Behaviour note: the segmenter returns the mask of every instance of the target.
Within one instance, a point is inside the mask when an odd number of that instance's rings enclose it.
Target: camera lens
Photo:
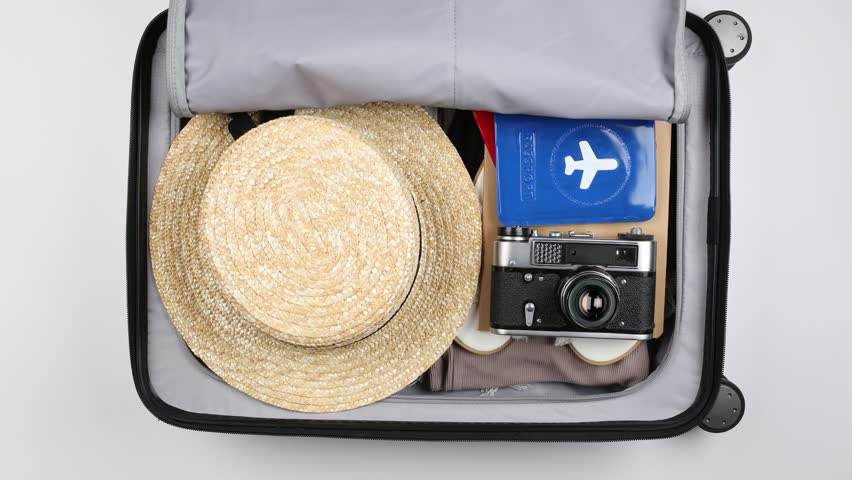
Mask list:
[[[577,325],[587,329],[596,329],[608,323],[615,315],[618,304],[618,293],[613,279],[604,272],[591,270],[581,272],[564,280],[559,292],[560,296],[559,300],[564,314]]]
[[[596,321],[603,317],[606,312],[608,303],[606,294],[596,286],[585,288],[578,296],[578,309],[580,314],[584,317],[592,321]]]

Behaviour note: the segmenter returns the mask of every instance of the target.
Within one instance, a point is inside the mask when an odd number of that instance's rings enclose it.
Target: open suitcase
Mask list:
[[[127,277],[129,344],[133,376],[141,401],[159,420],[192,430],[285,435],[440,440],[619,440],[673,437],[698,426],[710,432],[728,431],[741,420],[745,403],[740,390],[723,376],[730,230],[730,101],[728,69],[746,54],[752,37],[746,23],[732,12],[716,12],[706,20],[686,12],[683,0],[593,2],[537,0],[520,8],[516,2],[475,0],[420,2],[371,1],[357,2],[290,0],[285,2],[172,0],[170,9],[154,18],[141,38],[133,78],[127,222]],[[153,280],[149,250],[148,223],[154,185],[172,141],[191,115],[209,112],[241,112],[344,105],[381,100],[439,107],[439,115],[454,111],[481,110],[579,118],[632,118],[672,122],[673,127],[667,294],[675,308],[662,337],[650,341],[652,372],[643,382],[626,388],[581,387],[565,384],[539,384],[489,397],[475,391],[433,393],[416,384],[372,405],[335,413],[300,413],[265,404],[230,387],[194,357],[170,321]],[[475,129],[458,128],[449,136],[460,150],[481,141]],[[316,60],[288,69],[292,57]],[[346,48],[328,49],[346,42]]]

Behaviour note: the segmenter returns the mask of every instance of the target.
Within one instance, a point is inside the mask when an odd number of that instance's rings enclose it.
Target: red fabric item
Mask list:
[[[496,153],[495,130],[495,116],[493,112],[479,111],[474,111],[473,113],[483,138],[486,147],[491,157],[496,166]]]

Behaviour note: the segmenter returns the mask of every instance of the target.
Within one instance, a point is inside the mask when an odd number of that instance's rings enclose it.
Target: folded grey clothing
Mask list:
[[[502,350],[490,355],[475,354],[454,343],[427,372],[430,391],[450,391],[493,388],[544,382],[568,383],[587,386],[621,385],[630,386],[643,380],[649,375],[650,363],[647,344],[643,342],[622,360],[609,365],[598,366],[587,363],[577,356],[569,346],[554,346],[552,338],[532,338],[525,341],[515,340]]]

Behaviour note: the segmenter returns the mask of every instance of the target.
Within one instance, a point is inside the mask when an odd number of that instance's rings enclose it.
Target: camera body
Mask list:
[[[509,335],[599,338],[644,340],[652,338],[654,328],[656,243],[651,235],[644,235],[640,228],[620,235],[618,239],[596,239],[591,236],[552,232],[546,237],[522,227],[502,227],[496,240],[492,269],[491,315],[490,324],[492,333]]]

